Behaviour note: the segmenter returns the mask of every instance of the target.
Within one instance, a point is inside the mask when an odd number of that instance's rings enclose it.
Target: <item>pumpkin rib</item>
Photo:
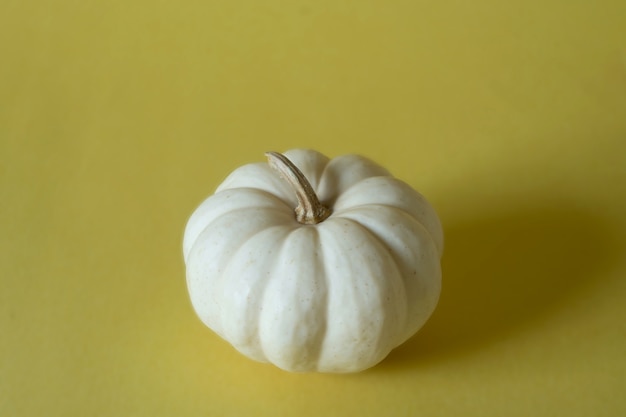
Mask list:
[[[284,199],[279,195],[263,189],[247,186],[240,186],[242,187],[229,188],[225,190],[219,191],[221,192],[214,194],[217,195],[223,192],[229,191],[238,192],[247,192],[256,193],[259,195],[271,198],[273,202],[277,202],[283,205],[292,210],[292,202]]]
[[[211,223],[217,220],[223,215],[227,215],[232,213],[250,209],[257,210],[265,209],[272,210],[280,210],[276,207],[276,203],[284,203],[280,198],[273,194],[256,189],[249,188],[247,189],[232,189],[224,190],[204,200],[191,216],[186,225],[183,242],[183,254],[186,259],[197,239],[208,226]],[[289,207],[285,205],[285,212],[292,212]],[[230,206],[235,203],[235,207]]]
[[[388,206],[376,205],[363,206],[358,210],[351,210],[347,212],[343,212],[338,216],[344,216],[362,224],[384,244],[394,258],[396,263],[405,273],[402,280],[407,301],[407,319],[406,330],[397,343],[398,346],[405,341],[422,327],[423,323],[411,321],[413,317],[423,317],[425,312],[429,312],[426,316],[430,316],[439,297],[440,289],[440,264],[438,259],[433,260],[429,257],[422,257],[419,262],[412,263],[412,254],[415,241],[398,240],[406,249],[395,248],[389,244],[390,240],[384,236],[388,226],[377,220],[377,210],[382,208],[386,211],[388,216],[398,216],[396,223],[401,225],[404,230],[411,229],[416,232],[409,234],[425,246],[420,245],[421,248],[433,248],[437,255],[436,245],[428,230],[410,214],[403,210]],[[431,302],[426,304],[416,305],[409,301],[416,295],[414,291],[409,291],[411,277],[411,270],[418,280],[417,285],[421,287],[425,279],[432,276],[431,267],[436,267],[436,276],[435,281],[439,281],[437,288],[430,297],[425,297],[422,292],[420,299]],[[371,220],[373,223],[363,223],[363,218]],[[428,288],[432,289],[433,282],[429,282]],[[405,256],[400,256],[401,252]],[[378,228],[375,224],[379,223]]]
[[[316,321],[320,323],[320,327],[318,331],[317,339],[312,350],[314,355],[312,362],[318,366],[323,347],[323,341],[325,340],[328,327],[328,274],[326,269],[326,265],[324,261],[324,250],[323,252],[319,228],[315,227],[310,227],[307,229],[312,230],[312,236],[315,242],[311,244],[311,247],[315,248],[316,270],[320,272],[316,279],[316,283],[323,285],[323,289],[318,288],[313,297],[323,294],[323,299],[319,300],[319,304],[325,307],[318,310],[317,319]]]
[[[273,266],[277,261],[278,257],[270,256],[275,252],[280,253],[285,244],[285,236],[290,233],[291,227],[278,225],[260,230],[247,239],[243,243],[226,264],[223,274],[223,285],[219,288],[223,300],[229,303],[226,307],[227,320],[241,319],[233,321],[238,325],[228,327],[234,331],[226,333],[230,342],[241,352],[251,356],[262,362],[268,361],[262,348],[261,337],[259,333],[258,317],[263,308],[263,296],[267,287],[267,283],[272,277]],[[258,259],[262,263],[251,262],[250,257],[246,252],[257,247],[265,249],[258,253]],[[252,282],[247,286],[241,284],[244,280],[243,276]],[[253,267],[262,268],[262,271],[248,272]],[[227,288],[236,288],[231,294],[227,294]],[[246,293],[241,293],[241,288],[247,288]],[[272,242],[265,241],[273,235]],[[240,299],[245,294],[245,303]],[[249,261],[244,263],[239,260],[246,259]],[[224,310],[222,310],[222,320],[224,320]],[[263,245],[259,246],[259,241],[263,241]],[[261,253],[266,253],[262,257]]]
[[[299,371],[311,371],[319,359],[326,330],[326,317],[324,313],[327,303],[327,291],[323,266],[319,249],[319,233],[316,227],[292,229],[284,238],[282,249],[277,255],[272,278],[267,281],[262,303],[267,307],[259,316],[259,329],[262,335],[261,344],[266,356],[271,362],[284,369]],[[293,257],[308,256],[304,254],[309,252],[309,261],[301,265]]]
[[[318,310],[318,318],[317,320],[320,324],[319,334],[313,350],[314,352],[314,362],[317,366],[322,353],[323,341],[325,340],[328,327],[328,274],[326,270],[326,265],[324,261],[324,252],[323,252],[319,229],[315,227],[311,227],[315,241],[311,246],[314,247],[317,255],[315,258],[317,262],[316,269],[322,273],[317,277],[316,282],[322,284],[324,289],[318,289],[315,295],[323,294],[323,299],[319,301],[325,308]]]
[[[221,220],[222,217],[234,215],[243,218],[249,218],[261,212],[270,212],[277,216],[286,217],[292,217],[291,212],[286,210],[284,212],[282,208],[270,207],[241,207],[222,214],[212,219],[210,223],[206,224],[205,229],[211,225],[211,224]],[[297,226],[297,223],[293,224]]]
[[[443,253],[443,231],[437,215],[434,209],[428,202],[425,197],[403,181],[393,177],[372,177],[363,180],[344,192],[333,208],[337,212],[353,207],[364,205],[385,204],[398,209],[402,209],[418,220],[430,233],[438,249],[440,257]]]
[[[420,226],[427,233],[431,240],[435,243],[436,241],[433,236],[430,230],[429,230],[411,213],[400,207],[394,206],[390,204],[377,203],[373,203],[369,204],[365,203],[338,210],[340,211],[335,212],[336,216],[342,217],[340,216],[348,215],[352,212],[370,208],[371,207],[378,207],[392,210],[403,213],[408,219],[410,219]]]
[[[266,209],[276,215],[281,216],[288,216],[288,213],[283,213],[279,210],[273,210],[269,208],[260,209],[250,208],[240,208],[227,213],[225,213],[217,217],[207,224],[204,227],[194,242],[190,244],[189,254],[186,261],[193,251],[195,247],[201,239],[199,238],[203,235],[215,224],[219,222],[223,221],[223,219],[231,216],[236,217],[241,216],[242,212],[249,211],[254,213]],[[274,226],[284,226],[278,220]],[[273,227],[272,225],[267,227]]]
[[[395,268],[394,260],[386,254],[379,243],[360,225],[347,219],[335,218],[322,223],[320,229],[328,274],[329,290],[328,316],[334,319],[328,321],[329,327],[324,343],[323,354],[320,360],[320,370],[324,372],[353,372],[375,365],[387,355],[392,348],[382,346],[401,332],[397,308],[390,310],[390,306],[397,297],[398,286],[390,285],[383,271]],[[375,257],[376,261],[370,261],[367,257]]]
[[[295,203],[295,197],[289,187],[280,177],[275,174],[274,170],[265,163],[258,162],[244,165],[236,169],[230,174],[226,178],[216,189],[214,195],[226,190],[245,189],[252,189],[261,191],[265,191],[270,194],[277,196],[282,200],[291,204]]]
[[[326,257],[323,246],[320,231],[318,227],[314,227],[316,231],[315,235],[316,239],[316,251],[319,255],[317,258],[319,264],[318,266],[321,272],[321,277],[320,281],[324,284],[324,307],[320,312],[320,320],[322,320],[323,325],[323,329],[320,335],[316,356],[315,365],[316,363],[316,371],[319,371],[320,360],[322,356],[322,352],[324,347],[324,341],[326,340],[328,332],[329,308],[329,273],[326,262]]]
[[[344,217],[340,215],[341,218],[352,222],[362,228],[365,233],[369,236],[372,242],[376,242],[385,252],[393,262],[392,263],[395,273],[391,275],[400,291],[396,291],[395,293],[404,294],[404,306],[402,313],[398,313],[402,320],[401,324],[398,326],[399,334],[403,334],[403,329],[406,328],[408,315],[407,317],[409,303],[408,294],[401,269],[399,266],[398,258],[387,244],[378,234],[373,232],[370,226],[356,219],[348,217]],[[385,277],[386,281],[390,279],[390,277]],[[395,348],[395,342],[391,344]]]
[[[189,271],[198,269],[198,265],[206,265],[199,269],[205,278],[200,288],[188,276],[188,286],[196,288],[196,292],[203,292],[207,286],[213,289],[207,299],[215,299],[214,303],[192,299],[194,307],[204,323],[214,320],[214,325],[218,334],[225,338],[222,331],[222,307],[219,303],[218,288],[221,288],[224,272],[241,246],[253,236],[271,227],[286,227],[278,218],[269,219],[264,216],[259,216],[248,222],[237,221],[238,213],[222,216],[216,221],[210,223],[194,243],[187,261]],[[211,264],[207,264],[207,259],[211,260]],[[207,275],[207,269],[213,272]],[[193,276],[197,278],[198,274],[194,273]],[[223,239],[227,235],[231,238]]]
[[[324,168],[316,191],[319,197],[325,204],[334,205],[337,199],[356,184],[373,177],[391,177],[389,171],[367,158],[356,155],[344,155],[330,160]],[[343,181],[343,177],[347,177],[347,180]]]

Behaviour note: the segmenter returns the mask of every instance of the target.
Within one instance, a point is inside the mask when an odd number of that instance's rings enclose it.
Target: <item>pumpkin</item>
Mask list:
[[[188,289],[193,307],[203,323],[245,355],[258,361],[270,362],[287,371],[352,372],[364,370],[382,361],[391,350],[406,341],[426,322],[437,304],[441,286],[440,259],[443,247],[442,227],[434,210],[422,195],[375,163],[361,156],[347,155],[331,159],[313,150],[291,150],[283,154],[267,152],[269,163],[254,163],[237,168],[192,214],[185,228],[183,247]]]

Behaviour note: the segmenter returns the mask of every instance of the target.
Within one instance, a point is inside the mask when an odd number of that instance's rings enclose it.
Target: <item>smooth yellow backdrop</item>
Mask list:
[[[287,1],[3,0],[0,4],[0,416],[626,416],[626,4],[623,0],[331,1]],[[311,147],[332,156],[356,152],[373,158],[426,195],[440,213],[447,234],[441,305],[423,331],[374,369],[355,375],[290,374],[242,357],[198,321],[188,301],[181,251],[183,227],[192,210],[239,164],[264,160],[263,151]]]

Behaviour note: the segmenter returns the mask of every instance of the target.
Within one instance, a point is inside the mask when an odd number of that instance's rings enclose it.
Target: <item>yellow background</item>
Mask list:
[[[546,0],[340,1],[253,1],[3,0],[0,4],[0,416],[8,416],[470,416],[624,416],[626,410],[626,2]],[[181,250],[183,228],[190,213],[237,165],[264,160],[263,151],[309,146],[330,155],[359,152],[376,160],[426,195],[440,213],[446,231],[443,295],[438,309],[423,331],[374,369],[355,375],[290,374],[244,358],[198,322],[187,298]]]

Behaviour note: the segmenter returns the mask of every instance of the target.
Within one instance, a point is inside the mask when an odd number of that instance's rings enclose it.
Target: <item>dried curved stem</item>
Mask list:
[[[303,224],[316,224],[321,222],[330,216],[331,210],[320,202],[311,185],[304,175],[288,158],[281,154],[276,152],[266,152],[265,155],[268,159],[269,165],[274,169],[290,184],[296,195],[298,201],[298,205],[295,209],[296,217],[297,221]]]

